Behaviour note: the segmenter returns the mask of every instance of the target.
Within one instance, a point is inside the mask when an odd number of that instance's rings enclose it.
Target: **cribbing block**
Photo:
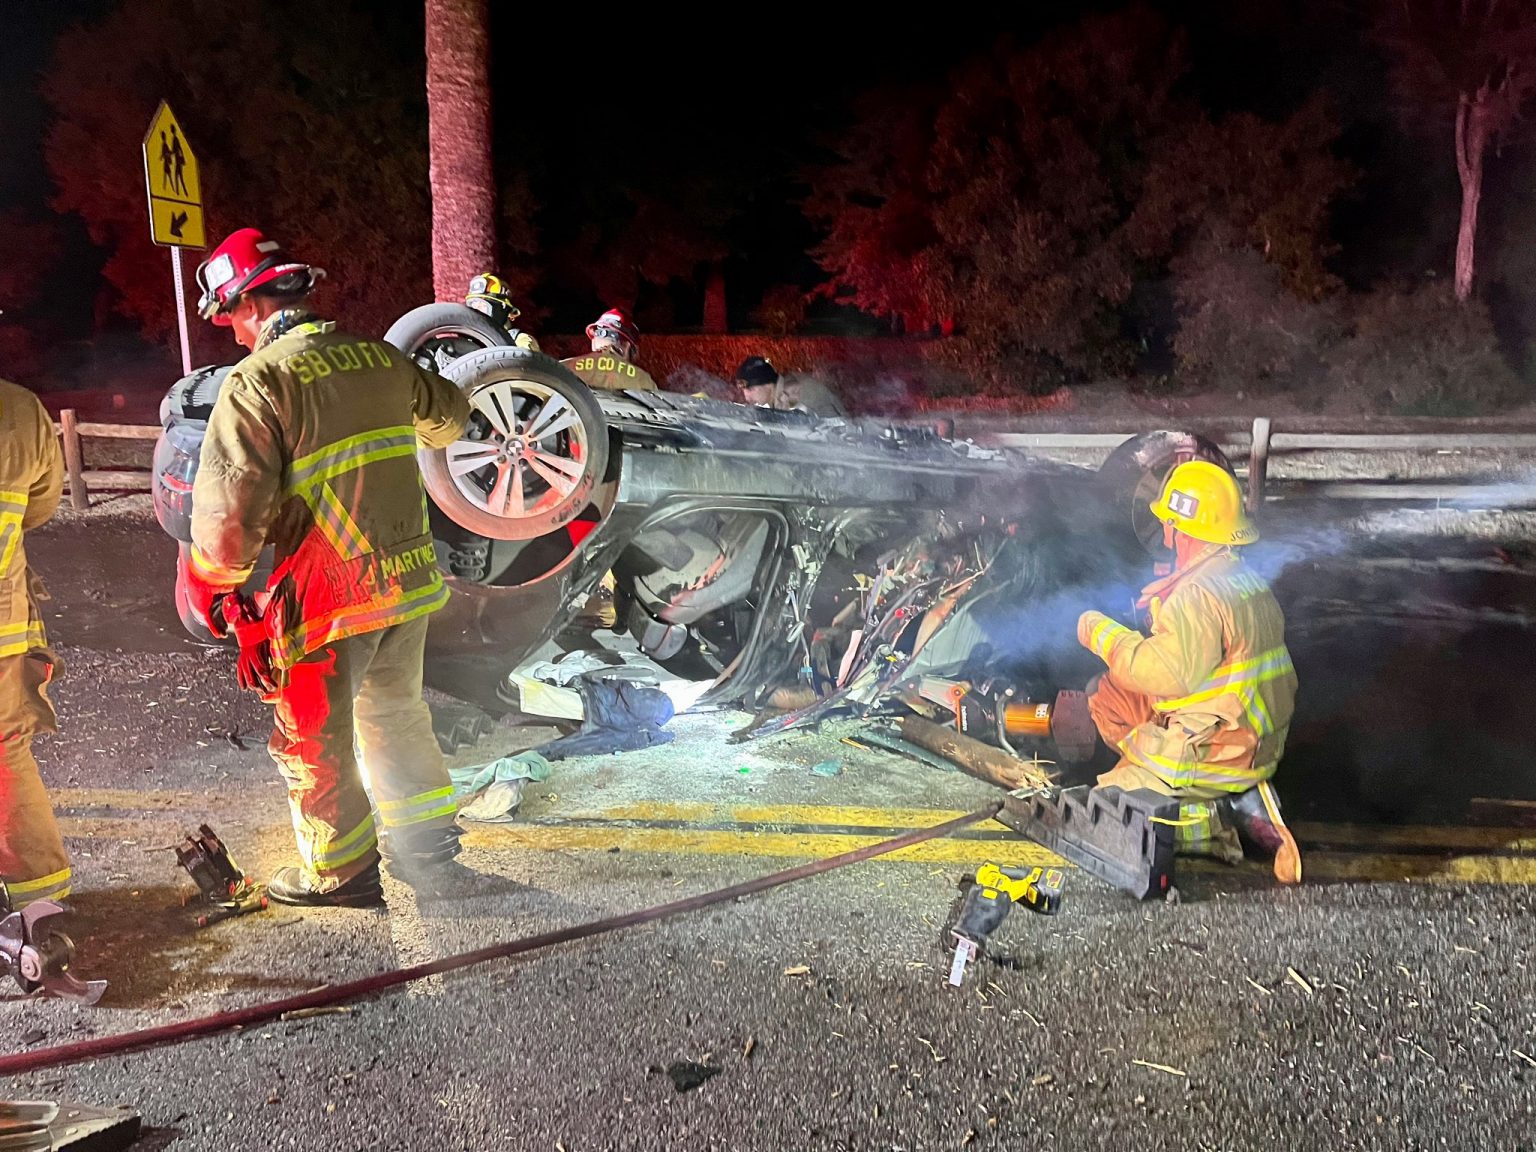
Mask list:
[[[141,1135],[141,1118],[137,1112],[126,1108],[105,1109],[73,1104],[61,1104],[58,1116],[50,1126],[54,1149],[70,1152],[120,1152],[131,1148]]]
[[[1166,894],[1173,882],[1175,845],[1173,826],[1152,821],[1178,819],[1179,801],[1152,791],[1080,786],[1048,796],[1039,794],[1010,795],[997,819],[1094,876],[1140,899]]]
[[[44,1101],[0,1104],[0,1110],[5,1116],[0,1135],[0,1147],[50,1148],[70,1152],[124,1152],[137,1142],[141,1134],[141,1118],[137,1112],[127,1107],[106,1109],[68,1103],[56,1104]],[[46,1114],[57,1108],[51,1123],[46,1121]]]

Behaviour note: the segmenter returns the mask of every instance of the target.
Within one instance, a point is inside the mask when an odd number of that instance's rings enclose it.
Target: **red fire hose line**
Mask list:
[[[675,916],[798,881],[934,839],[995,816],[1003,806],[1000,801],[951,820],[852,851],[662,905],[502,943],[295,996],[171,1024],[39,1050],[0,1056],[0,1075],[18,1075],[97,1059],[111,1055],[175,1044],[236,1028],[269,1022],[289,1012],[333,1006],[423,978]]]

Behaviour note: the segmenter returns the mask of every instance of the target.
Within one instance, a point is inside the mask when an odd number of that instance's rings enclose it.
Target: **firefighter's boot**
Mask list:
[[[309,874],[300,867],[286,867],[278,870],[268,883],[267,894],[270,900],[287,905],[315,907],[373,907],[384,903],[379,867],[375,863],[336,888],[326,891],[315,888]]]
[[[379,850],[391,873],[408,883],[448,863],[458,855],[461,849],[460,838],[464,831],[455,821],[446,825],[430,826],[409,826],[389,829],[380,841]]]
[[[1175,841],[1179,855],[1209,857],[1234,866],[1243,863],[1244,853],[1237,829],[1232,819],[1228,817],[1223,803],[1216,801],[1182,801],[1178,818],[1174,821]]]
[[[1240,832],[1260,848],[1273,855],[1275,876],[1282,884],[1300,884],[1302,877],[1302,867],[1299,849],[1295,839],[1283,820],[1277,795],[1271,784],[1266,781],[1232,798],[1229,803],[1232,814]]]

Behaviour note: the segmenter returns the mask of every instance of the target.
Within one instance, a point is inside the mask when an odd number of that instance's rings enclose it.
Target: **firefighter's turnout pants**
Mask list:
[[[364,780],[370,786],[384,833],[409,837],[412,832],[451,824],[456,810],[451,783],[433,731],[430,712],[422,697],[423,657],[428,620],[424,617],[336,641],[306,655],[289,670],[287,683],[273,697],[276,725],[268,748],[287,783],[297,844],[304,864],[330,890],[378,862],[378,836]]]
[[[1232,795],[1230,788],[1217,788],[1194,782],[1174,784],[1149,768],[1123,756],[1114,768],[1096,777],[1098,787],[1116,787],[1126,791],[1145,789],[1181,800],[1178,822],[1173,826],[1178,851],[1185,855],[1224,854],[1236,850],[1236,830],[1228,825],[1217,802]],[[1140,728],[1163,725],[1167,718],[1156,709],[1157,698],[1125,687],[1106,672],[1088,699],[1090,713],[1106,745],[1118,748]],[[1199,751],[1191,740],[1190,754],[1193,759]]]
[[[56,731],[55,715],[45,688],[60,663],[47,648],[34,648],[22,654],[0,657],[0,820],[0,878],[6,883],[14,906],[19,907],[38,899],[61,899],[70,893],[71,875],[69,861],[31,746],[34,735]]]

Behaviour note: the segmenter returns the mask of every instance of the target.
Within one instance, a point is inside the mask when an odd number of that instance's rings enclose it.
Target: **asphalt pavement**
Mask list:
[[[1014,912],[960,989],[949,987],[946,927],[962,880],[981,863],[1045,860],[1041,851],[993,824],[739,902],[439,977],[347,1007],[175,1046],[13,1077],[5,1094],[137,1109],[147,1126],[142,1149],[1007,1149],[1536,1148],[1536,988],[1532,920],[1536,828],[1347,825],[1324,814],[1302,823],[1309,883],[1280,889],[1263,867],[1180,866],[1178,903],[1138,903],[1074,871],[1056,918]],[[996,797],[986,785],[841,742],[841,729],[738,746],[726,739],[747,717],[722,711],[679,718],[674,744],[638,753],[566,762],[529,791],[517,822],[471,829],[458,869],[417,890],[388,879],[389,912],[275,909],[201,930],[171,848],[206,820],[258,877],[292,858],[284,793],[264,752],[265,709],[236,689],[230,656],[186,641],[168,605],[171,544],[133,506],[62,519],[31,547],[56,594],[49,622],[70,666],[57,694],[65,731],[39,748],[78,872],[70,928],[80,937],[79,973],[111,981],[100,1007],[34,1001],[3,1006],[3,1052],[28,1051],[200,1016],[696,894],[936,822]],[[504,722],[456,759],[468,764],[533,744],[553,733]],[[809,771],[835,758],[840,775]]]

